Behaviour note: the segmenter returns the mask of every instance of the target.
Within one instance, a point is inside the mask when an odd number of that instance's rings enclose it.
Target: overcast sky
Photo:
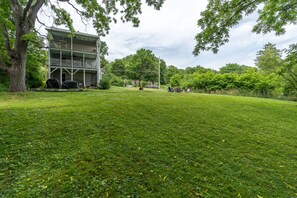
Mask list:
[[[192,54],[196,42],[194,38],[199,31],[197,21],[200,17],[200,12],[204,10],[207,4],[207,0],[166,0],[160,11],[157,11],[150,7],[143,5],[142,9],[143,11],[140,17],[140,26],[137,28],[133,28],[131,23],[122,24],[119,19],[118,24],[111,24],[111,29],[108,36],[101,39],[107,42],[109,49],[109,56],[106,58],[110,61],[116,59],[122,58],[128,55],[133,54],[139,49],[143,48],[152,50],[154,54],[165,60],[168,65],[173,65],[179,68],[193,67],[199,65],[217,70],[228,63],[235,63],[253,66],[257,51],[261,50],[266,43],[270,42],[276,44],[277,48],[282,49],[293,43],[297,43],[297,35],[296,37],[297,26],[287,26],[287,34],[278,37],[273,34],[259,35],[251,32],[252,27],[256,23],[257,13],[244,18],[242,22],[231,30],[230,39],[229,43],[221,47],[218,54],[213,54],[210,52],[204,52],[195,58]],[[81,25],[75,25],[75,29],[81,32],[96,33],[92,27],[85,28]]]

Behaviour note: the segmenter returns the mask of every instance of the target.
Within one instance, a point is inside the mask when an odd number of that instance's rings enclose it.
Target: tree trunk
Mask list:
[[[19,57],[17,58],[12,59],[12,64],[10,69],[9,70],[9,75],[10,79],[9,90],[11,92],[25,92],[26,90],[26,86],[25,82],[26,76],[26,66],[27,54],[27,50],[22,49],[19,53]]]

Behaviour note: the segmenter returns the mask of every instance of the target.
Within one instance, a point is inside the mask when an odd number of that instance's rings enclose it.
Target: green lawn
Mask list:
[[[169,93],[165,91],[153,90],[138,91],[134,89],[114,88],[108,91],[89,91],[69,93],[49,93],[41,92],[14,95],[0,92],[0,197],[148,197],[297,197],[297,103],[267,99],[186,93]]]

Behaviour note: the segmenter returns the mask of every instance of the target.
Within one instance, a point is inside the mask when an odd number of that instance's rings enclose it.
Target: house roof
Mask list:
[[[89,34],[80,32],[76,32],[73,34],[75,34],[74,38],[78,40],[88,41],[92,42],[96,42],[99,38],[99,36],[97,35]],[[68,30],[52,27],[50,28],[46,28],[46,30],[54,36],[63,37],[68,37],[68,36],[71,32]]]

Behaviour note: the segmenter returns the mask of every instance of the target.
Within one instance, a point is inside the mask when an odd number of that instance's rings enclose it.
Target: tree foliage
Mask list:
[[[130,55],[123,58],[114,60],[110,65],[111,69],[111,73],[118,77],[114,78],[115,84],[122,84],[118,78],[126,79],[133,80],[143,81],[158,82],[159,74],[159,64],[160,66],[160,80],[162,85],[166,82],[164,78],[166,71],[166,65],[165,61],[158,58],[156,56],[151,50],[143,49],[139,49],[141,50],[137,50],[136,54]]]
[[[269,43],[265,45],[264,45],[263,49],[258,52],[257,54],[257,58],[255,59],[255,63],[259,69],[260,72],[265,75],[275,74],[281,77],[280,83],[283,84],[286,94],[290,94],[290,92],[296,92],[297,88],[297,52],[297,45],[295,44],[290,45],[288,49],[278,50],[274,44]],[[282,54],[283,50],[285,53],[285,58],[282,58]]]
[[[220,92],[218,93],[237,90],[239,92],[243,94],[252,94],[264,96],[268,96],[274,93],[276,89],[277,79],[274,75],[265,76],[257,72],[255,69],[252,68],[247,70],[243,74],[231,73],[218,73],[211,71],[204,73],[195,72],[191,74],[183,76],[183,77],[178,74],[174,75],[170,80],[172,86],[180,86],[185,89],[186,88],[190,88],[199,92],[213,93]]]
[[[260,50],[257,54],[257,56],[255,60],[255,64],[259,69],[261,73],[266,74],[270,74],[274,72],[277,72],[278,69],[281,68],[283,63],[281,51],[276,48],[275,44],[269,43],[264,45],[263,50]]]
[[[297,90],[297,44],[291,44],[288,49],[285,50],[286,54],[285,61],[284,59],[284,64],[282,68],[279,73],[280,73],[282,77],[287,80],[290,84],[295,90],[295,93]]]
[[[179,69],[176,67],[172,65],[171,65],[166,68],[166,72],[164,78],[165,78],[165,82],[170,84],[170,81],[171,77],[177,74],[181,74],[184,72],[180,69]]]
[[[198,25],[202,31],[196,35],[195,40],[196,38],[197,44],[193,52],[194,55],[198,55],[203,51],[212,51],[213,53],[217,53],[220,47],[229,41],[230,29],[239,24],[243,17],[252,13],[258,9],[259,15],[257,22],[251,31],[258,33],[267,33],[273,31],[278,35],[285,34],[285,25],[290,24],[297,24],[297,0],[233,0],[209,0],[206,10],[201,13],[201,17],[198,21]]]
[[[223,74],[228,73],[242,74],[246,72],[247,70],[252,68],[253,67],[242,65],[240,65],[236,63],[230,63],[220,68],[219,72]],[[256,69],[255,67],[254,69]]]

